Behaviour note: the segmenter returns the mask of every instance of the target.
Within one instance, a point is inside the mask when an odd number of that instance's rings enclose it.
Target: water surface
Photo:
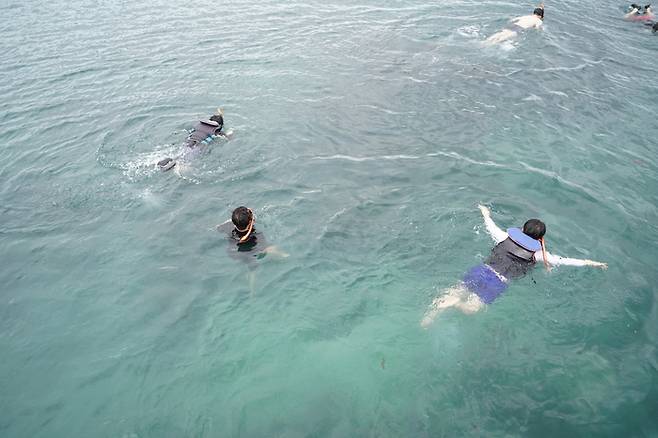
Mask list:
[[[1,210],[0,241],[0,435],[9,437],[362,436],[658,436],[658,317],[655,261],[658,253],[656,137],[658,73],[654,62],[658,40],[639,24],[621,22],[622,5],[560,0],[547,6],[545,28],[500,47],[485,48],[481,41],[534,6],[495,1],[423,2],[410,1],[204,2],[193,4],[80,1],[74,4],[34,1],[0,4],[0,148]],[[418,324],[430,300],[486,256],[491,247],[476,204],[489,204],[500,227],[518,226],[530,216],[546,221],[548,249],[558,254],[609,262],[609,271],[561,267],[548,274],[540,269],[515,284],[486,311],[469,317],[449,310],[427,331]],[[242,203],[256,209],[260,230],[291,257],[260,260],[250,289],[247,265],[231,258],[214,228]],[[160,173],[154,163],[176,151],[195,122],[220,106],[235,136],[176,172]]]

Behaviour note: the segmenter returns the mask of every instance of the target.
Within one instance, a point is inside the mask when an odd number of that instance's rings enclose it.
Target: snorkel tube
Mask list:
[[[253,231],[253,229],[255,221],[255,216],[252,210],[248,209],[249,212],[251,217],[249,224],[246,229],[241,230],[236,228],[238,232],[245,232],[246,230],[246,234],[239,239],[238,244],[241,244],[249,240],[250,237]]]
[[[543,261],[546,271],[548,272],[552,271],[549,263],[547,259],[547,254],[546,252],[544,239],[542,236],[539,240],[541,247],[543,259]]]

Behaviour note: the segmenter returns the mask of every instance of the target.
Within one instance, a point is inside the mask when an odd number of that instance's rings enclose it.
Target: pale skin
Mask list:
[[[262,254],[266,254],[271,256],[275,258],[285,258],[289,257],[289,254],[279,249],[277,246],[272,245],[265,248],[261,251]],[[231,222],[231,220],[229,219],[222,223],[215,226],[215,229],[217,229],[223,225]],[[255,224],[255,220],[254,218],[254,222]]]
[[[650,6],[645,9],[645,14],[640,14],[640,10],[637,6],[633,6],[630,12],[624,15],[625,20],[626,19],[632,19],[637,16],[643,15],[643,16],[639,18],[645,18],[644,16],[649,19],[653,19],[654,18],[654,14],[651,7]]]
[[[511,20],[511,23],[516,27],[525,30],[542,28],[543,20],[540,16],[532,14],[524,16],[518,17]],[[491,45],[500,43],[514,38],[518,35],[517,31],[510,29],[504,29],[489,37],[484,43]],[[544,7],[543,3],[538,6],[543,9]]]
[[[639,9],[638,9],[635,7],[633,7],[629,13],[625,14],[624,18],[627,19],[628,19],[634,16],[639,13]]]
[[[438,315],[447,308],[454,307],[466,314],[471,314],[483,309],[485,305],[476,294],[470,291],[463,283],[461,283],[446,290],[432,301],[426,313],[421,321],[421,326],[425,328],[429,327]],[[559,256],[546,252],[546,258],[548,265],[588,266],[606,269],[608,264],[587,259],[578,259]],[[491,213],[488,207],[479,205],[485,224],[487,231],[497,244],[508,238],[507,232],[501,229],[496,225],[491,217]],[[541,250],[534,254],[535,261],[538,263],[544,262],[544,255]]]

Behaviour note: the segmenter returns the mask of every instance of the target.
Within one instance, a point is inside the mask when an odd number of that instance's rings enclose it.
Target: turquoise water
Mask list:
[[[624,5],[560,0],[547,5],[544,31],[527,33],[512,44],[487,49],[480,42],[533,5],[504,2],[329,1],[287,2],[238,0],[180,5],[170,2],[2,2],[0,30],[0,212],[0,437],[428,436],[658,436],[657,177],[656,158],[658,77],[655,61],[658,40],[639,24],[620,21]],[[530,216],[546,221],[548,249],[558,254],[609,262],[609,270],[562,267],[519,280],[486,311],[470,316],[448,310],[426,331],[418,324],[431,300],[486,256],[491,246],[476,204],[489,204],[500,227],[519,225]],[[260,259],[251,288],[246,265],[226,254],[226,242],[212,229],[242,203],[255,209],[260,230],[291,257]],[[220,107],[235,136],[175,172],[157,172],[155,162],[177,150],[195,121]]]

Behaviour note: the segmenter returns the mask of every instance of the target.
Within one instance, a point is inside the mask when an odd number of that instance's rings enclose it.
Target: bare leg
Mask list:
[[[507,40],[511,39],[517,36],[517,32],[507,29],[505,29],[487,38],[486,43],[491,45],[500,43]]]
[[[465,314],[471,314],[475,313],[483,308],[484,304],[480,298],[476,294],[472,293],[468,293],[465,300],[461,301],[455,305],[458,308]]]
[[[459,307],[462,300],[465,294],[468,293],[463,284],[458,285],[450,288],[445,291],[445,293],[440,296],[435,298],[421,321],[421,326],[425,328],[429,327],[437,316],[441,312],[450,307]]]

